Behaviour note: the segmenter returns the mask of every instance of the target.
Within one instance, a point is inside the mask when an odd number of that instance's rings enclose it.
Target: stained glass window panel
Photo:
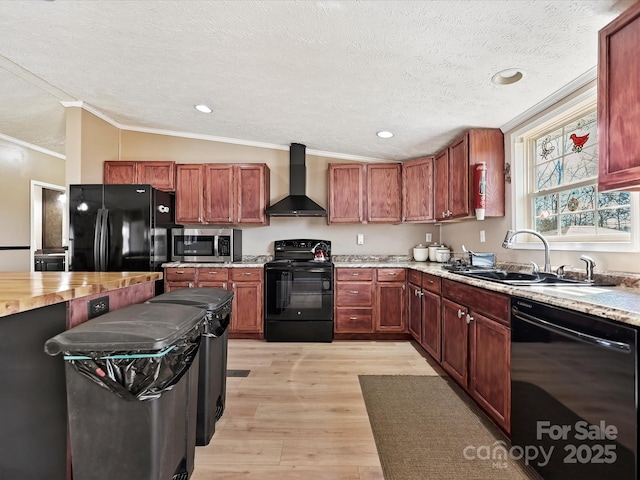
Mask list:
[[[590,186],[571,190],[560,193],[560,212],[564,213],[588,210],[593,210],[595,207],[596,192],[594,186]]]
[[[558,123],[549,130],[528,139],[534,146],[527,151],[532,153],[529,165],[533,175],[529,195],[534,218],[535,229],[549,238],[557,241],[565,238],[570,241],[579,236],[581,241],[598,241],[598,236],[606,236],[607,241],[628,241],[631,227],[631,211],[630,204],[633,197],[627,192],[597,192],[598,156],[597,114],[595,106],[587,112],[566,122],[558,129]]]
[[[561,180],[561,164],[559,159],[536,166],[535,168],[536,188],[537,191],[542,191],[558,185]]]
[[[551,195],[536,197],[534,202],[535,206],[535,216],[545,218],[551,215],[556,213],[558,208],[557,204],[558,200],[558,196],[555,194]]]

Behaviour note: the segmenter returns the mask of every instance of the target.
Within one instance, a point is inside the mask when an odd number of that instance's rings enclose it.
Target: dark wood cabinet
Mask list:
[[[263,331],[264,315],[263,310],[264,300],[264,288],[263,269],[253,268],[231,268],[229,274],[231,289],[234,294],[232,305],[232,315],[229,330],[230,335],[237,334],[256,334],[263,335]]]
[[[202,164],[181,164],[176,167],[176,223],[181,224],[194,224],[203,223],[204,219],[204,170]]]
[[[413,339],[420,343],[422,339],[422,289],[420,285],[420,280],[416,283],[412,282],[410,278],[408,286],[408,329]]]
[[[427,273],[423,273],[422,278],[422,293],[421,297],[422,307],[422,320],[421,345],[436,361],[441,362],[441,331],[442,327],[441,306],[441,278]]]
[[[400,163],[378,164],[367,165],[355,163],[351,164],[328,164],[328,223],[400,223],[402,219],[402,179]]]
[[[408,161],[402,164],[402,196],[403,222],[412,223],[430,222],[434,220],[434,190],[433,192],[434,178],[433,165],[434,161],[434,157],[429,157]]]
[[[269,225],[269,217],[264,213],[269,201],[270,183],[270,171],[266,164],[179,164],[177,168],[176,203],[176,222],[190,224],[198,223],[222,225],[251,224]]]
[[[235,219],[237,224],[246,224],[269,225],[270,217],[265,214],[265,210],[269,204],[270,198],[270,170],[266,164],[238,164],[234,166],[236,201]]]
[[[466,322],[468,311],[466,307],[450,300],[446,298],[442,298],[442,350],[441,363],[444,369],[461,385],[467,389],[468,384],[468,326]]]
[[[203,220],[205,223],[222,224],[232,224],[235,215],[234,211],[235,199],[234,174],[233,167],[228,164],[206,164],[202,167],[204,170],[204,191]]]
[[[406,318],[407,305],[406,300],[406,269],[402,268],[380,268],[376,270],[375,305],[375,310],[374,315],[376,332],[391,332],[402,333],[407,331]]]
[[[335,273],[335,280],[334,291],[335,295],[334,328],[335,333],[372,333],[374,329],[373,317],[374,269],[368,268],[336,268]]]
[[[510,407],[511,397],[510,374],[510,346],[509,297],[504,295],[449,280],[442,279],[442,366],[474,399],[506,433],[510,431]]]
[[[510,379],[510,328],[505,325],[477,312],[471,312],[470,333],[469,390],[474,398],[493,418],[506,432],[510,431],[510,404],[511,400]]]
[[[599,166],[598,189],[602,191],[619,189],[626,190],[640,190],[640,137],[637,132],[640,121],[640,56],[637,49],[640,44],[640,3],[635,3],[608,25],[599,32],[598,93],[598,140]]]
[[[157,189],[165,191],[175,191],[175,177],[176,173],[175,162],[169,161],[104,161],[103,180],[105,184],[149,184]]]
[[[498,129],[472,129],[456,139],[443,151],[434,157],[434,215],[437,220],[443,221],[469,218],[475,216],[474,203],[475,188],[474,181],[474,164],[483,162],[487,163],[486,186],[486,208],[485,217],[497,217],[504,216],[504,138],[502,132]]]
[[[400,223],[402,220],[402,176],[400,163],[390,163],[388,164],[372,164],[366,166],[367,189],[366,193],[367,203],[367,223]]]
[[[407,333],[406,268],[336,268],[335,273],[335,308],[334,313],[335,333],[348,333],[352,334],[373,333]]]

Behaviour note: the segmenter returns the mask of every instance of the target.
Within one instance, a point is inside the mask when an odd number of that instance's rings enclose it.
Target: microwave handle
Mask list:
[[[214,256],[218,257],[219,255],[219,237],[218,235],[214,235]]]

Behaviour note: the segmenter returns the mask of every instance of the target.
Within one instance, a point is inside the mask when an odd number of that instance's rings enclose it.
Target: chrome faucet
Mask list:
[[[580,260],[584,261],[586,264],[586,281],[589,282],[594,282],[593,272],[595,265],[596,265],[594,260],[590,257],[585,255],[581,255]]]
[[[544,267],[543,271],[546,273],[552,273],[551,269],[550,258],[550,250],[549,245],[546,239],[540,234],[534,230],[526,229],[520,230],[508,230],[503,242],[502,247],[508,249],[512,248],[513,245],[512,240],[514,236],[521,233],[525,233],[533,235],[539,238],[542,242],[544,246],[544,253],[545,257],[544,262]]]

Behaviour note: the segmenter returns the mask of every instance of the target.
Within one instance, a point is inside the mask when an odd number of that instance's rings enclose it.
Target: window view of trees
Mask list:
[[[595,107],[579,117],[549,130],[529,140],[532,160],[530,164],[532,183],[530,197],[535,229],[550,240],[585,241],[589,238],[625,242],[629,241],[631,225],[631,195],[626,192],[616,192],[598,193],[597,188],[598,154],[597,145],[597,119]]]

